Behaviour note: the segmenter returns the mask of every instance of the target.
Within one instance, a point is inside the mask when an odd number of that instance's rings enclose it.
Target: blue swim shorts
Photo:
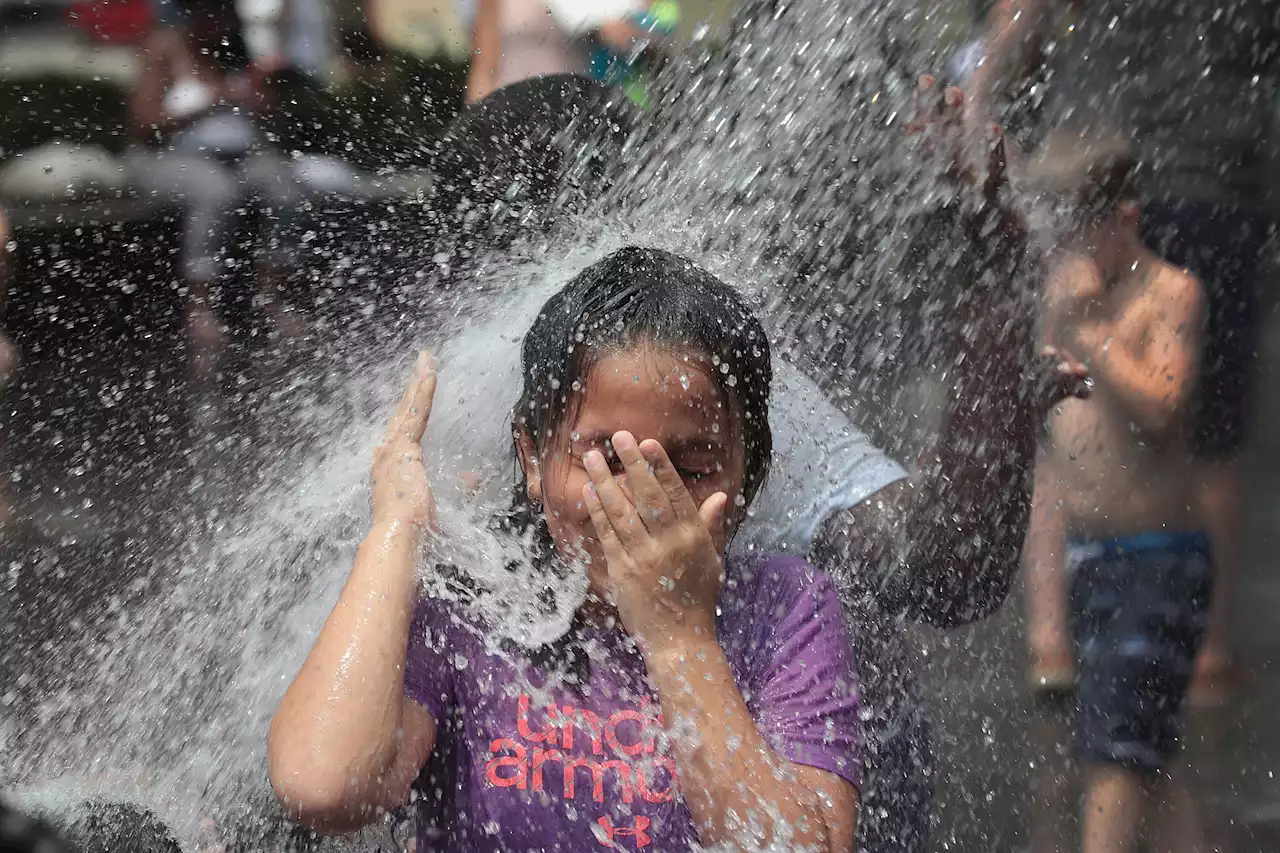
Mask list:
[[[1102,540],[1068,540],[1067,563],[1071,578],[1071,621],[1079,668],[1079,719],[1074,750],[1079,760],[1123,766],[1143,774],[1157,774],[1176,750],[1181,727],[1181,712],[1196,653],[1204,633],[1213,577],[1209,539],[1205,534],[1160,532]]]

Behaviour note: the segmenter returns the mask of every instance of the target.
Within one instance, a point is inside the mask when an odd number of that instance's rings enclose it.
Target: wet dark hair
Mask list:
[[[1047,196],[1049,200],[1066,207],[1070,216],[1082,225],[1096,225],[1116,211],[1120,204],[1138,198],[1135,182],[1139,164],[1134,147],[1126,137],[1105,130],[1064,128],[1053,133],[1045,142],[1033,160],[1027,174],[1033,188]]]
[[[623,145],[635,122],[629,105],[618,90],[577,74],[541,76],[511,84],[464,108],[446,134],[427,149],[434,178],[427,200],[428,227],[436,236],[437,247],[459,256],[508,245],[521,235],[543,231],[558,213],[581,211],[607,190]]]
[[[581,402],[592,368],[604,357],[642,346],[701,354],[713,362],[712,378],[737,415],[744,449],[744,508],[751,503],[768,474],[773,446],[767,408],[773,371],[766,331],[735,290],[687,259],[662,250],[632,246],[621,249],[583,270],[546,302],[525,337],[522,348],[522,391],[511,417],[515,432],[529,435],[539,456],[567,427]],[[532,562],[544,571],[563,580],[567,569],[559,559],[543,514],[529,502],[525,477],[518,467],[511,511],[498,522],[500,529],[529,537]],[[590,664],[576,639],[583,625],[579,615],[568,635],[530,655],[536,668],[562,670],[571,683],[586,684]],[[546,595],[555,595],[550,576]]]
[[[516,431],[529,435],[540,455],[578,410],[591,370],[602,357],[645,346],[706,356],[715,366],[711,373],[720,393],[737,408],[745,457],[744,500],[749,504],[767,475],[773,450],[768,414],[768,402],[772,371],[770,348],[762,326],[736,291],[687,259],[662,250],[632,246],[621,249],[583,270],[543,306],[522,344],[522,391],[511,418]]]
[[[150,809],[132,803],[103,801],[89,801],[78,805],[65,816],[49,817],[50,822],[62,830],[70,848],[81,853],[182,853],[181,848],[167,825]]]

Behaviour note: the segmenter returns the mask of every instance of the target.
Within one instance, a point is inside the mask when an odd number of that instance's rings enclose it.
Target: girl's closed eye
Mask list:
[[[593,451],[598,451],[603,455],[609,466],[610,472],[616,476],[624,473],[625,469],[622,463],[613,451],[611,442],[607,441],[596,443],[575,443],[570,452],[570,456],[576,466],[586,468],[586,456]]]
[[[721,465],[714,460],[700,459],[689,459],[675,458],[672,463],[681,477],[686,483],[695,483],[721,473],[723,469]]]

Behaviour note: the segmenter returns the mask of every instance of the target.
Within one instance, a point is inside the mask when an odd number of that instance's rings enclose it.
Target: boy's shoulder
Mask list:
[[[1190,269],[1172,264],[1160,257],[1153,255],[1151,259],[1152,271],[1148,278],[1146,292],[1161,299],[1183,303],[1189,300],[1198,301],[1203,297],[1204,289],[1202,282]]]
[[[1135,317],[1144,318],[1145,324],[1165,325],[1177,330],[1179,336],[1188,346],[1194,343],[1205,299],[1203,287],[1198,277],[1188,269],[1174,265],[1152,254],[1129,291],[1120,310]]]
[[[1077,251],[1058,251],[1051,254],[1047,268],[1050,290],[1068,290],[1073,292],[1079,289],[1084,282],[1102,282],[1102,275],[1099,265],[1088,253]]]

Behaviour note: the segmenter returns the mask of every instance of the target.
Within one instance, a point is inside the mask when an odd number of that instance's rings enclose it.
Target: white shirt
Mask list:
[[[787,363],[776,362],[770,409],[770,421],[773,437],[773,457],[770,475],[748,510],[749,515],[733,542],[734,553],[749,549],[772,552],[783,551],[807,557],[820,524],[833,513],[854,507],[888,485],[905,477],[907,472],[870,442],[809,378]]]
[[[770,420],[773,436],[773,457],[770,475],[749,509],[749,516],[733,542],[733,550],[785,551],[807,556],[820,523],[833,513],[856,506],[881,489],[906,476],[905,470],[873,445],[809,378],[787,363],[777,361],[771,397]],[[463,489],[460,473],[476,474],[482,485],[479,499],[495,508],[508,500],[513,462],[510,415],[520,389],[519,348],[530,317],[546,297],[541,295],[525,304],[518,300],[497,317],[456,334],[441,350],[440,382],[425,445],[427,466],[435,488],[447,499],[449,488]]]

